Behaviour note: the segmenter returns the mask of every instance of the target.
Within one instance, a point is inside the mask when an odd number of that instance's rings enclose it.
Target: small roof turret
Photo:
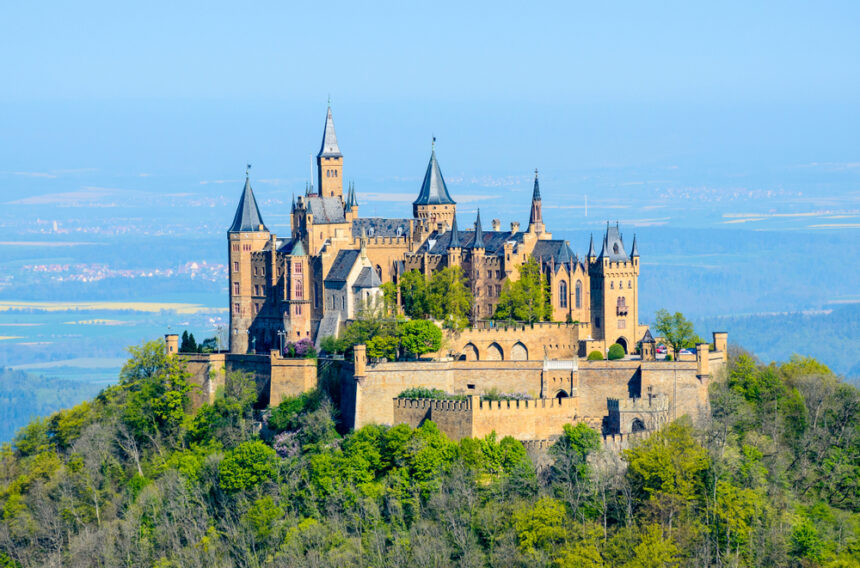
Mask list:
[[[246,179],[242,194],[231,226],[228,232],[240,232],[267,231],[260,214],[259,209],[249,182],[248,172],[246,170]]]
[[[587,255],[589,258],[596,257],[594,246],[593,238],[593,234],[591,234],[590,241],[589,250]]]
[[[338,144],[334,126],[331,108],[329,103],[325,124],[321,148],[317,157],[320,158],[335,158],[342,157]]]
[[[625,250],[619,229],[619,224],[613,227],[607,223],[607,228],[604,237],[603,247],[600,254],[600,258],[607,258],[612,262],[625,262],[630,260]]]
[[[643,343],[656,343],[651,333],[649,328],[645,333],[641,341]]]
[[[306,256],[307,255],[302,242],[299,238],[295,243],[290,253],[291,256],[298,257]]]
[[[431,152],[431,155],[419,195],[417,199],[412,203],[415,205],[455,204],[448,191],[437,160],[435,152],[435,138]]]
[[[449,241],[448,247],[449,249],[456,248],[461,248],[457,223],[456,215],[454,215],[453,222],[451,230],[451,237]]]
[[[637,257],[639,256],[636,236],[634,233],[634,235],[631,253],[631,257]]]
[[[480,209],[478,209],[475,224],[474,239],[471,245],[471,248],[476,249],[483,249],[485,248],[480,216]]]

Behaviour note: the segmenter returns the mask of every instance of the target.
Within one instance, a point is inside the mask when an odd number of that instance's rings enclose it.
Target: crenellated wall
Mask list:
[[[578,348],[581,325],[550,322],[541,322],[528,325],[517,325],[507,326],[501,323],[493,327],[471,328],[456,333],[445,331],[445,345],[440,353],[451,354],[472,361],[525,360],[562,359],[576,357]]]

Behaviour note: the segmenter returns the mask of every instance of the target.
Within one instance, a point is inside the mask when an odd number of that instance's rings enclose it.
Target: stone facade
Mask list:
[[[536,261],[549,287],[553,321],[575,323],[579,330],[571,353],[583,354],[596,348],[604,353],[616,341],[632,354],[647,328],[638,322],[638,290],[639,256],[634,237],[633,247],[625,248],[618,226],[607,226],[599,253],[592,244],[587,255],[578,257],[566,241],[554,240],[542,219],[542,200],[536,171],[530,202],[523,198],[523,211],[529,215],[527,229],[521,232],[519,222],[512,222],[509,230],[502,230],[499,220],[493,220],[492,230],[484,230],[479,213],[470,230],[458,230],[456,203],[448,191],[434,148],[410,218],[360,218],[358,197],[352,183],[344,195],[344,157],[337,142],[331,108],[327,109],[322,144],[316,159],[316,179],[307,184],[304,194],[293,200],[290,213],[291,234],[281,239],[266,228],[247,178],[234,221],[228,232],[230,331],[230,353],[239,354],[266,352],[281,345],[282,337],[292,341],[311,337],[317,344],[322,334],[338,334],[351,315],[328,315],[333,309],[326,298],[326,284],[341,252],[362,250],[370,265],[374,268],[381,283],[397,282],[405,271],[415,270],[430,278],[434,272],[453,265],[461,268],[474,298],[471,324],[477,328],[487,325],[498,304],[504,284],[519,279],[518,267],[530,260]],[[543,348],[529,351],[528,357],[544,357]],[[549,353],[550,357],[567,356],[566,347],[558,353]],[[570,345],[570,339],[550,345]],[[523,357],[519,351],[510,356]]]

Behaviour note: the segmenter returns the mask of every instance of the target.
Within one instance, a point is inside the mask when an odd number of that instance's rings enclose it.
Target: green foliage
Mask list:
[[[625,355],[624,348],[616,343],[611,345],[608,351],[607,359],[612,360],[616,360],[623,359]]]
[[[427,300],[430,313],[436,320],[442,321],[446,328],[458,330],[462,329],[467,325],[474,299],[462,270],[459,266],[444,268],[434,273],[431,278],[427,290]]]
[[[155,393],[181,389],[183,370],[151,346],[137,347],[119,383],[89,402],[32,423],[18,434],[13,445],[0,446],[0,565],[141,566],[543,566],[564,567],[741,566],[856,567],[860,551],[860,393],[815,361],[796,357],[783,365],[764,365],[742,355],[731,359],[727,373],[711,378],[711,419],[695,427],[687,417],[668,424],[621,454],[601,444],[600,434],[581,423],[567,425],[548,453],[527,453],[524,445],[511,437],[448,440],[430,420],[415,428],[372,424],[340,436],[335,429],[337,415],[324,389],[285,399],[262,416],[254,407],[257,389],[250,376],[229,372],[213,403],[197,410],[154,403]],[[404,396],[453,398],[440,390],[402,392]]]
[[[410,270],[401,276],[398,284],[401,295],[401,301],[404,314],[409,317],[417,319],[422,318],[430,313],[430,302],[427,282],[423,274],[416,270]]]
[[[659,335],[661,335],[672,348],[675,355],[682,349],[694,347],[697,341],[701,342],[701,340],[695,333],[694,328],[692,323],[684,317],[682,313],[678,312],[671,314],[666,309],[661,309],[656,313],[655,320],[655,329]]]
[[[396,360],[400,343],[400,338],[393,336],[377,336],[368,341],[366,348],[368,357],[375,359],[379,359],[384,358],[390,360]]]
[[[199,348],[197,343],[192,332],[190,335],[186,329],[182,334],[179,349],[180,352],[189,353],[194,353],[198,352]]]
[[[381,285],[381,289],[383,294],[383,305],[384,313],[388,316],[393,316],[396,314],[397,304],[397,285],[392,282],[386,282]]]
[[[320,340],[320,347],[321,351],[330,354],[341,354],[347,349],[347,345],[343,339],[339,339],[333,336],[326,336]]]
[[[412,320],[403,325],[401,337],[401,344],[405,351],[417,356],[427,353],[438,351],[441,347],[442,335],[441,330],[432,321],[426,320]]]
[[[402,391],[397,398],[423,399],[445,399],[450,396],[444,391],[437,389],[422,387],[414,387]]]
[[[604,360],[604,356],[601,352],[597,350],[593,350],[588,354],[587,359],[587,360],[591,361]]]
[[[532,323],[539,321],[550,321],[552,316],[551,294],[547,278],[541,272],[540,267],[535,259],[531,258],[528,261],[518,267],[519,279],[512,283],[507,279],[503,285],[499,301],[492,319],[497,320],[518,321]]]
[[[261,441],[257,440],[242,443],[226,454],[219,467],[220,481],[220,487],[227,492],[253,490],[266,481],[277,481],[275,477],[277,473],[277,455],[273,449]]]

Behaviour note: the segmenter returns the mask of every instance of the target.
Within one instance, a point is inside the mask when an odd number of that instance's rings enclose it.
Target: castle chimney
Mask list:
[[[492,227],[493,231],[497,231],[496,232],[500,230],[501,223],[499,219],[493,219],[492,222]]]
[[[520,223],[518,222],[511,222],[511,233],[515,233],[519,232],[520,228]]]

